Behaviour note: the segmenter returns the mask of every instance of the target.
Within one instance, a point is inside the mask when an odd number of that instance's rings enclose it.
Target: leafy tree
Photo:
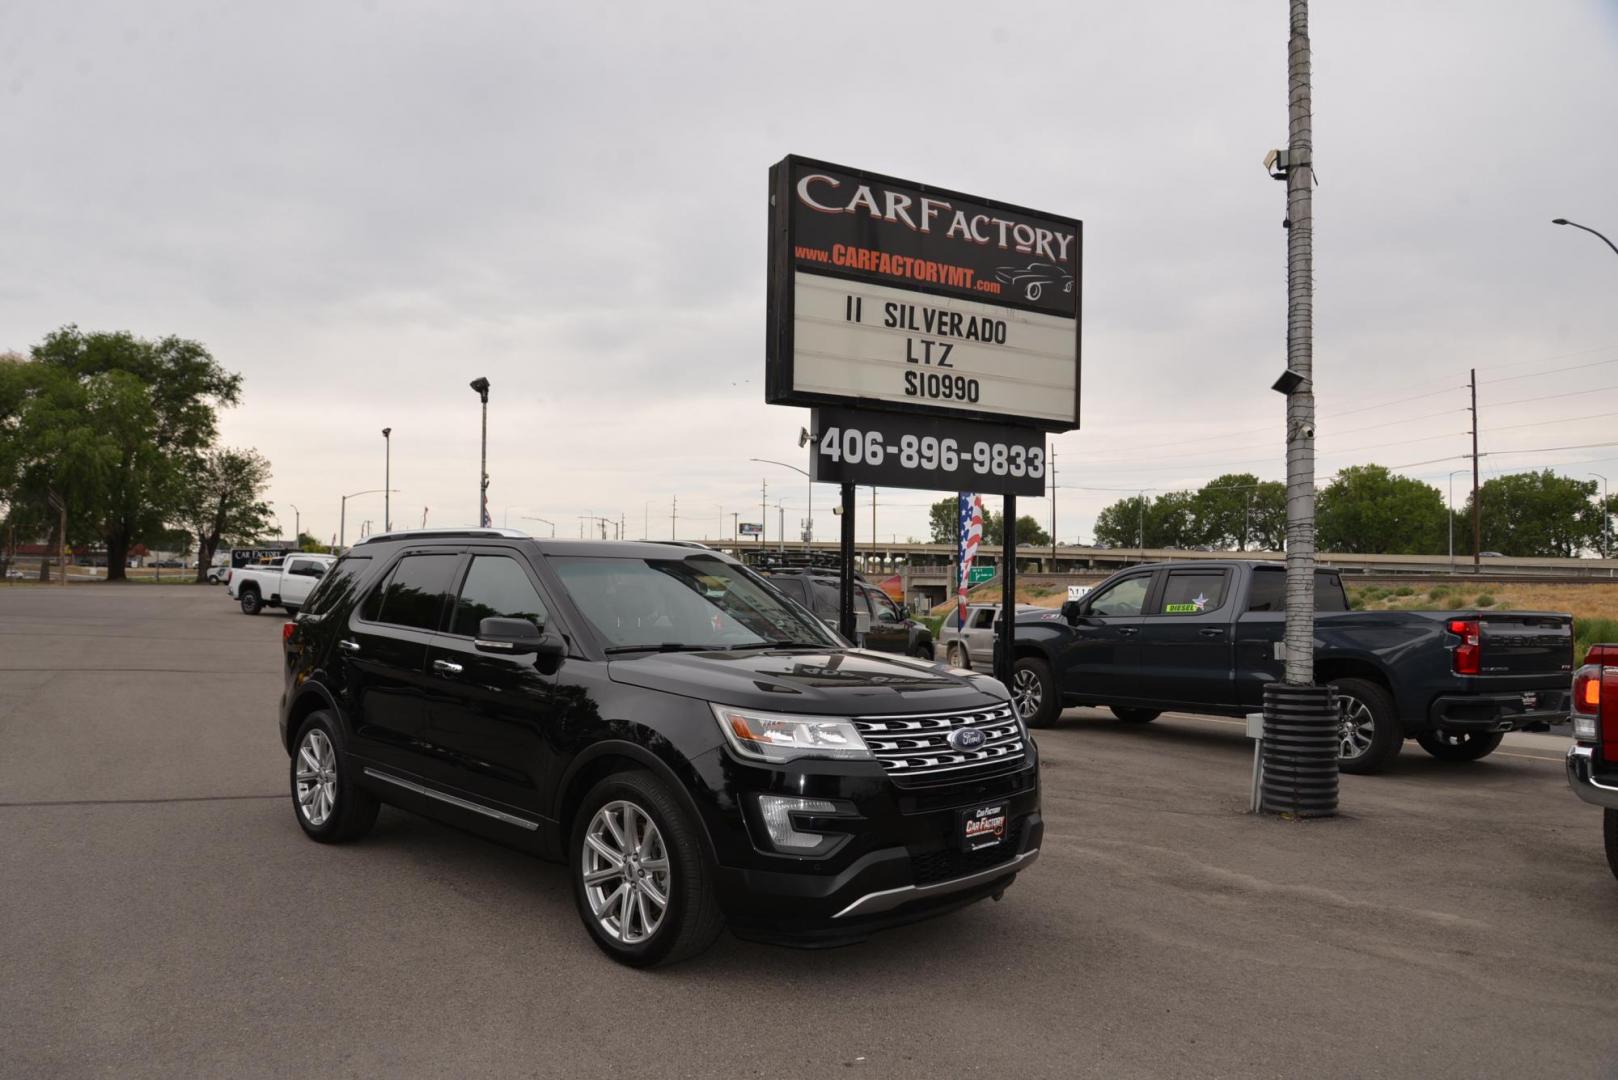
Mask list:
[[[1197,491],[1194,498],[1195,532],[1198,543],[1218,549],[1246,550],[1250,545],[1276,551],[1283,547],[1285,527],[1285,485],[1279,482],[1260,482],[1254,474],[1243,473],[1220,476]]]
[[[297,538],[298,550],[308,553],[332,553],[329,545],[306,532],[301,532]],[[909,538],[906,542],[915,543],[914,538]]]
[[[1599,550],[1603,539],[1602,507],[1591,499],[1599,494],[1599,483],[1562,476],[1548,469],[1495,477],[1483,483],[1480,490],[1482,549],[1513,556],[1572,557],[1584,549]],[[1471,498],[1457,523],[1458,548],[1472,553]]]
[[[1022,515],[1017,518],[1016,525],[1016,540],[1018,545],[1029,545],[1047,547],[1051,544],[1050,536],[1037,519],[1031,515]]]
[[[958,542],[959,516],[958,495],[939,500],[931,505],[929,511],[930,541],[936,544],[954,544]]]
[[[1262,482],[1252,494],[1251,513],[1249,521],[1249,546],[1259,550],[1280,551],[1285,549],[1286,523],[1286,485],[1278,481]]]
[[[1143,495],[1139,495],[1119,500],[1105,507],[1098,513],[1093,530],[1095,542],[1099,545],[1117,548],[1146,546],[1145,539],[1146,514],[1150,507],[1151,501]]]
[[[197,582],[205,583],[207,570],[222,542],[232,545],[249,542],[269,529],[271,510],[262,497],[270,476],[270,465],[255,449],[217,448],[196,455],[188,461],[174,518],[197,539]]]
[[[224,371],[201,344],[172,336],[154,341],[137,338],[127,332],[85,333],[70,325],[50,335],[32,351],[37,389],[28,409],[35,422],[22,439],[22,455],[34,464],[35,487],[42,475],[57,486],[78,521],[101,538],[107,549],[109,580],[122,580],[129,550],[135,542],[162,529],[184,500],[184,476],[192,460],[214,442],[217,408],[239,400],[241,377]],[[57,424],[39,422],[44,414],[55,414]]]
[[[1191,548],[1199,545],[1194,514],[1194,496],[1188,492],[1169,492],[1155,499],[1143,495],[1126,498],[1105,507],[1098,515],[1094,529],[1096,543],[1111,547]]]
[[[1440,554],[1447,550],[1447,515],[1441,491],[1431,485],[1393,473],[1380,465],[1364,465],[1342,469],[1335,480],[1318,494],[1316,522],[1318,544],[1323,550],[1346,553]]]

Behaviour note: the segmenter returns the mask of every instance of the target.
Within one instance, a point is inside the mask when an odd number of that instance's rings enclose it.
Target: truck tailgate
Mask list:
[[[1480,622],[1481,675],[1547,675],[1571,673],[1573,657],[1573,628],[1571,615],[1553,613],[1475,612],[1464,617]]]

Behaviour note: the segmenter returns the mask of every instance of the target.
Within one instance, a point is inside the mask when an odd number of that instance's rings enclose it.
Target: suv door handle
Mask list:
[[[1210,638],[1222,636],[1225,628],[1219,627],[1202,628],[1199,632],[1201,636]]]
[[[462,673],[463,667],[461,664],[442,659],[437,659],[432,662],[434,670],[441,673],[451,675],[458,675]]]
[[[337,644],[339,649],[343,652],[351,654],[355,654],[361,651],[360,645],[352,640],[340,639]]]
[[[1121,636],[1135,636],[1139,631],[1139,627],[1131,627],[1126,626],[1117,628]]]

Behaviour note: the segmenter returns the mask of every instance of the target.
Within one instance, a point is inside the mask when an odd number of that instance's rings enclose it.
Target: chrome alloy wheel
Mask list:
[[[633,803],[617,799],[602,806],[592,818],[583,841],[581,873],[587,899],[599,926],[611,938],[627,945],[645,941],[656,933],[667,913],[671,886],[670,860],[661,834],[649,816]]]
[[[320,728],[310,728],[298,748],[298,769],[296,775],[296,792],[300,813],[311,827],[318,828],[324,825],[334,810],[337,793],[337,766],[334,748],[328,735]]]
[[[1043,688],[1036,671],[1026,668],[1015,672],[1013,679],[1012,701],[1020,716],[1025,722],[1037,713],[1042,703]]]
[[[1368,705],[1355,697],[1339,694],[1337,699],[1339,716],[1338,733],[1340,759],[1354,759],[1364,754],[1370,749],[1374,735],[1374,716]]]

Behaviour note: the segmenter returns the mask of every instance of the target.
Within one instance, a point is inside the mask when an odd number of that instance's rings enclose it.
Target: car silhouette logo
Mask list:
[[[987,739],[981,730],[974,728],[963,728],[952,732],[948,738],[948,742],[951,747],[959,751],[971,751],[980,748]]]
[[[997,268],[995,272],[996,279],[1001,283],[1022,291],[1024,300],[1037,302],[1047,288],[1069,294],[1073,292],[1073,277],[1064,267],[1051,263],[1034,262],[1022,267],[1010,266]]]

